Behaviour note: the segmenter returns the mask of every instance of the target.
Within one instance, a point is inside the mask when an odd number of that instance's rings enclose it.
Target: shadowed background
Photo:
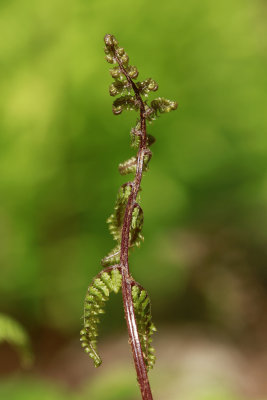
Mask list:
[[[49,399],[137,400],[139,395],[128,345],[120,295],[112,296],[101,324],[99,348],[104,364],[97,371],[78,345],[84,294],[91,280],[100,270],[100,260],[111,248],[113,243],[105,222],[112,211],[118,188],[126,180],[118,174],[117,165],[133,154],[129,146],[129,130],[135,125],[136,113],[125,113],[116,117],[112,115],[108,87],[112,80],[108,71],[111,66],[104,61],[103,38],[106,33],[113,33],[129,55],[131,64],[138,67],[141,80],[150,77],[160,83],[157,95],[179,101],[178,110],[157,120],[147,130],[156,137],[150,169],[143,179],[142,204],[145,217],[145,243],[130,256],[130,267],[133,275],[147,290],[151,296],[154,321],[159,331],[155,336],[157,363],[150,375],[155,398],[174,400],[262,400],[267,398],[266,369],[267,301],[267,111],[267,57],[266,26],[267,8],[265,0],[185,1],[153,1],[55,0],[38,1],[2,0],[0,4],[0,84],[1,88],[0,109],[0,311],[22,323],[31,338],[35,361],[32,367],[22,370],[16,349],[3,343],[0,348],[0,397],[14,400]]]

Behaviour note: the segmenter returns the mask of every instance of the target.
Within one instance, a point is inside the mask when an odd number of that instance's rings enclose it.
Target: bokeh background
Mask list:
[[[92,278],[100,269],[100,260],[113,246],[105,221],[112,210],[118,188],[125,180],[117,173],[117,165],[133,154],[129,146],[129,130],[136,123],[134,112],[116,117],[112,115],[108,87],[111,82],[103,51],[103,36],[112,32],[129,54],[131,63],[139,68],[141,80],[152,76],[159,84],[158,95],[179,101],[178,111],[159,118],[148,130],[156,137],[150,169],[143,180],[142,205],[145,215],[145,243],[132,254],[130,264],[133,275],[149,291],[152,301],[154,322],[158,328],[154,343],[157,351],[157,363],[150,375],[155,399],[211,400],[267,400],[267,269],[267,95],[267,4],[265,0],[186,0],[109,1],[105,0],[0,0],[0,83],[1,87],[0,108],[0,312],[18,321],[29,335],[35,359],[33,365],[23,369],[16,348],[4,342],[0,345],[0,398],[12,400],[84,400],[136,400],[140,398],[130,354],[120,295],[112,297],[101,325],[99,350],[104,364],[97,371],[79,347],[79,335],[84,295]]]

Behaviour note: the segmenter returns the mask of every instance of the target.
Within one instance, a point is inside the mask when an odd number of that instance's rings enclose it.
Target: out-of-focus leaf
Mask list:
[[[20,356],[21,362],[24,367],[30,367],[33,361],[33,355],[31,349],[29,336],[23,327],[17,321],[10,317],[0,313],[0,343],[6,341],[12,346],[16,348]]]

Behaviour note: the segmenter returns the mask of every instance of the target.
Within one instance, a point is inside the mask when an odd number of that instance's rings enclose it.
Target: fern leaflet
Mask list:
[[[144,359],[148,370],[153,368],[155,361],[154,349],[151,344],[152,340],[152,334],[157,330],[152,322],[151,305],[150,299],[147,293],[144,289],[142,289],[137,285],[132,286],[132,293],[134,308],[140,340]]]
[[[97,351],[97,347],[98,325],[100,321],[99,316],[104,313],[105,302],[108,300],[111,292],[118,293],[121,287],[121,274],[118,268],[113,268],[100,273],[93,281],[88,288],[84,303],[84,317],[83,315],[84,327],[80,332],[81,338],[80,336],[81,345],[84,349],[85,353],[91,357],[94,362],[95,368],[101,365],[102,361]]]

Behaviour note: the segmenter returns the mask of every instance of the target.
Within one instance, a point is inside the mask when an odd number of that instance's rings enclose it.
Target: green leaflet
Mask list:
[[[121,175],[126,175],[130,173],[135,173],[136,171],[136,161],[137,161],[135,156],[134,156],[124,162],[119,164],[118,168]]]
[[[106,220],[109,226],[109,230],[113,237],[117,242],[117,244],[113,250],[106,256],[101,260],[101,265],[105,267],[106,266],[113,265],[119,263],[120,259],[120,251],[121,231],[123,223],[123,220],[128,199],[131,193],[132,188],[130,184],[125,184],[120,187],[118,193],[116,203],[114,209],[114,213]]]
[[[118,168],[121,175],[126,175],[132,173],[136,174],[137,161],[136,157],[131,157],[131,158],[122,163],[120,163]],[[148,169],[148,164],[151,158],[151,153],[147,153],[149,154],[145,154],[143,164],[143,170],[145,173]]]
[[[97,343],[99,316],[104,313],[105,302],[109,299],[110,292],[118,293],[121,287],[121,274],[118,268],[114,268],[110,271],[105,271],[96,277],[88,288],[84,303],[84,314],[83,318],[84,322],[84,327],[80,332],[80,336],[81,345],[87,355],[88,354],[94,362],[95,368],[101,365],[102,361],[97,351]]]
[[[132,189],[130,185],[129,184],[125,184],[120,187],[120,188],[118,192],[116,203],[114,208],[114,212],[107,220],[108,225],[109,223],[109,228],[110,232],[115,240],[120,241],[121,237],[121,230],[126,206]]]
[[[127,80],[126,79],[124,80],[117,80],[113,83],[111,84],[109,88],[109,92],[111,96],[115,96],[121,94],[125,94],[126,92],[129,96],[130,95],[132,87],[131,86]]]
[[[122,113],[122,111],[126,110],[127,111],[138,111],[139,109],[139,103],[136,99],[135,96],[130,95],[126,95],[118,98],[113,102],[113,106],[112,110],[115,115],[118,115]]]
[[[116,66],[112,68],[111,67],[110,72],[111,75],[114,79],[122,81],[126,79],[124,74],[122,74],[122,73],[119,66]],[[138,76],[138,71],[136,67],[135,66],[127,65],[129,66],[125,67],[126,70],[131,79],[136,79]]]
[[[137,67],[135,66],[128,65],[126,68],[126,70],[131,79],[135,79],[137,78],[139,73]]]
[[[141,128],[141,124],[139,119],[137,119],[136,125],[135,127],[131,129],[130,133],[131,141],[131,146],[135,148],[138,148],[140,144]]]
[[[158,112],[161,113],[167,113],[173,110],[176,110],[178,105],[177,104],[175,101],[173,101],[160,97],[155,99],[151,102],[150,109],[151,107],[152,111],[149,117],[156,116],[157,116]]]
[[[115,56],[119,57],[120,60],[123,65],[123,66],[127,67],[129,59],[128,55],[127,54],[122,47],[119,47],[118,42],[114,36],[112,35],[106,35],[104,39],[105,42],[105,46],[104,51],[106,55],[106,59],[108,63],[114,64],[117,62]]]
[[[109,252],[107,256],[104,257],[101,261],[101,265],[104,267],[116,264],[118,264],[120,260],[120,245],[117,245],[116,247]]]
[[[118,243],[118,244],[106,257],[102,259],[101,264],[104,266],[111,265],[119,262],[120,252],[121,232],[123,224],[124,216],[127,203],[132,190],[130,185],[126,184],[127,185],[122,185],[118,193],[117,200],[115,206],[115,212],[108,218],[107,222],[109,225],[109,229],[113,237]],[[143,217],[143,212],[140,206],[137,203],[134,208],[132,216],[132,220],[130,232],[130,245],[133,246],[133,245],[140,246],[141,241],[143,241],[143,237],[141,233],[144,218]],[[145,158],[148,164],[149,155],[146,155]]]
[[[137,82],[136,85],[139,90],[139,91],[142,95],[146,96],[152,91],[156,91],[158,90],[158,86],[157,82],[150,78],[147,79],[141,82]]]
[[[104,50],[106,55],[106,59],[109,63],[114,64],[117,62],[116,57],[118,58],[131,79],[136,79],[138,75],[138,71],[137,67],[129,65],[129,58],[123,47],[119,47],[118,40],[112,35],[106,35],[104,39],[105,43],[105,47]],[[110,71],[111,76],[116,79],[123,81],[125,77],[121,70],[119,66],[114,66]]]
[[[138,119],[135,127],[131,129],[130,133],[131,139],[131,146],[135,148],[138,148],[140,144],[140,138],[141,130],[140,132],[141,127],[140,122]],[[150,134],[147,134],[147,147],[150,147],[155,141],[156,140],[155,137]]]
[[[143,211],[141,207],[140,207],[137,203],[132,214],[132,220],[130,234],[130,244],[139,247],[141,243],[144,239],[143,235],[141,233],[143,225],[144,219]]]
[[[140,289],[136,284],[132,288],[132,293],[134,308],[139,336],[141,344],[144,359],[148,370],[153,368],[155,361],[154,349],[151,344],[152,342],[152,334],[157,330],[152,322],[151,303],[146,291],[144,289]]]

